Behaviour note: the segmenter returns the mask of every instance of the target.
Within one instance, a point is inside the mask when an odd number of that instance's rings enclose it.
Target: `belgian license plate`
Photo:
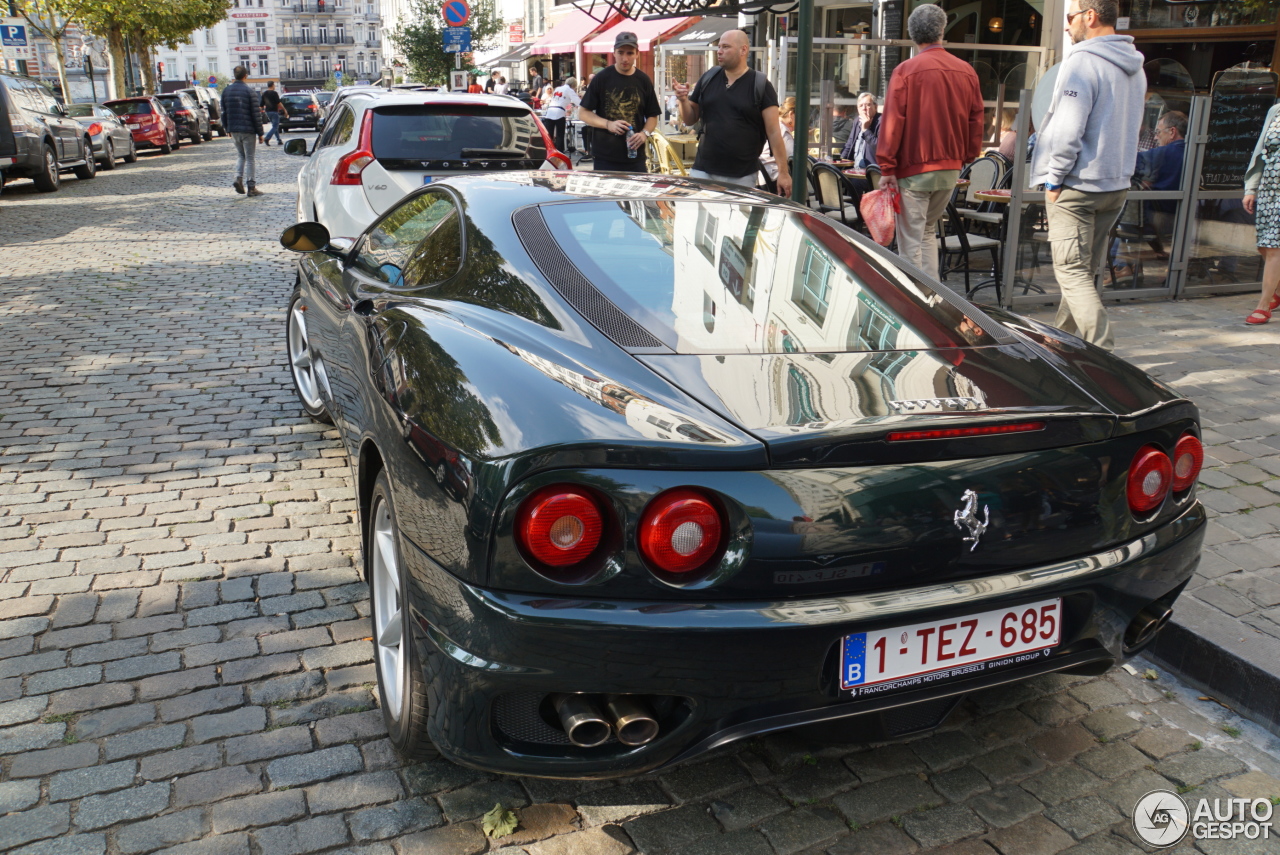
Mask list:
[[[132,130],[140,129],[141,126],[139,124],[135,124],[127,123],[126,127]]]
[[[949,678],[1047,657],[1061,639],[1061,600],[1056,598],[972,615],[846,636],[842,643],[840,687],[858,694],[865,688],[875,686],[877,691],[923,685]]]

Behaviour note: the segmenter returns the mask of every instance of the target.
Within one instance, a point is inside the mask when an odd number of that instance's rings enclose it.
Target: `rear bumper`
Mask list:
[[[937,725],[926,716],[918,729],[882,725],[879,714],[892,708],[907,713],[932,705],[945,714],[951,699],[972,691],[1059,670],[1099,673],[1137,653],[1124,647],[1124,632],[1139,611],[1155,601],[1170,602],[1196,569],[1204,533],[1205,512],[1197,502],[1178,518],[1141,539],[1098,554],[1031,569],[959,583],[854,596],[772,602],[719,601],[689,602],[598,601],[568,593],[563,599],[489,591],[466,584],[447,574],[409,542],[402,551],[414,582],[415,626],[436,704],[430,711],[429,732],[442,752],[459,763],[497,772],[554,777],[611,777],[640,773],[681,761],[742,738],[800,725],[848,719],[850,738],[881,738]],[[836,649],[843,635],[1013,606],[1051,597],[1063,597],[1063,642],[1046,658],[917,687],[849,699],[836,689]],[[621,693],[679,697],[657,738],[643,748],[626,748],[613,741],[594,750],[525,739],[534,730],[509,728],[516,698],[523,698],[525,721],[536,715],[536,699],[550,692]]]

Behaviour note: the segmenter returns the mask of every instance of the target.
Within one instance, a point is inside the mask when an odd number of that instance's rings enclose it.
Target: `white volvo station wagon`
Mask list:
[[[439,179],[460,173],[521,171],[532,169],[571,169],[570,159],[557,151],[541,122],[528,106],[512,97],[441,92],[359,92],[343,100],[327,118],[323,132],[309,151],[306,139],[289,140],[284,152],[308,158],[298,174],[297,219],[323,223],[334,237],[354,237],[409,192]]]

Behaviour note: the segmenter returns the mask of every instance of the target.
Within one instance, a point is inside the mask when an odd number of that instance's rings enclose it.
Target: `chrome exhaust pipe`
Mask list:
[[[587,748],[599,746],[608,740],[611,734],[611,725],[595,704],[583,694],[552,694],[551,701],[563,728],[570,741],[576,746]]]
[[[659,725],[646,703],[637,696],[627,695],[610,695],[606,700],[606,710],[613,723],[619,742],[628,746],[641,746],[650,742],[658,735]]]
[[[1132,621],[1126,633],[1125,641],[1128,648],[1137,648],[1146,644],[1168,623],[1172,615],[1172,607],[1154,604],[1153,606],[1143,609]]]

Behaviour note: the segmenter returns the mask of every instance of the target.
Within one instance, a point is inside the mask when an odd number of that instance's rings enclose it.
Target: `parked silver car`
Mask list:
[[[95,159],[103,170],[115,169],[117,158],[122,158],[128,163],[136,162],[138,157],[131,130],[127,128],[113,110],[101,104],[71,104],[66,106],[67,115],[77,121],[89,134]]]

